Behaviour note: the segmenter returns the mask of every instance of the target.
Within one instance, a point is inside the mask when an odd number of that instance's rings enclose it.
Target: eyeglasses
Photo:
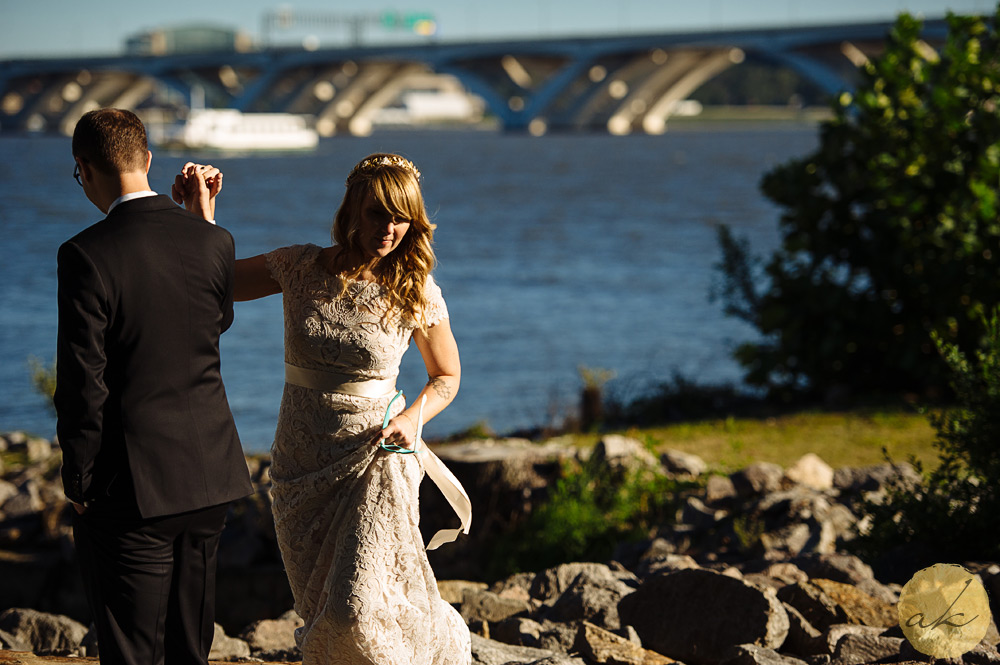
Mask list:
[[[423,396],[421,402],[418,415],[418,422],[417,429],[414,440],[414,448],[408,448],[394,444],[387,444],[383,438],[379,443],[379,447],[388,452],[403,454],[410,454],[418,452],[416,448],[419,444],[423,422],[422,414],[424,405],[426,401],[426,396]],[[383,422],[383,430],[387,427],[391,419],[390,414],[393,403],[404,393],[400,389],[390,401],[387,407]]]
[[[82,187],[83,185],[80,175],[80,168],[79,163],[76,163],[73,174],[74,179],[76,180],[78,184]]]

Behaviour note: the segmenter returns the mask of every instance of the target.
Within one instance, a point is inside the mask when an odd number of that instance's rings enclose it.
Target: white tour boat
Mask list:
[[[204,149],[216,151],[298,151],[314,149],[318,143],[318,132],[309,125],[305,116],[281,113],[245,113],[232,109],[196,109],[191,109],[186,120],[176,124],[162,126],[151,132],[154,142],[162,147],[170,149]]]

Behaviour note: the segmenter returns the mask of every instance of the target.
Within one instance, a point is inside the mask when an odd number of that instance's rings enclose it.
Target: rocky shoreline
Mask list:
[[[580,450],[558,439],[541,444],[515,439],[476,441],[434,447],[437,453],[468,489],[474,505],[473,534],[430,554],[443,597],[459,609],[473,633],[474,664],[652,665],[679,662],[691,665],[859,665],[871,663],[927,662],[930,658],[912,649],[899,628],[895,606],[904,578],[877,577],[870,565],[845,552],[857,520],[857,501],[878,496],[892,476],[916,477],[908,465],[833,469],[811,454],[787,466],[759,463],[729,474],[712,473],[699,457],[670,450],[657,458],[637,441],[610,434],[592,449]],[[0,437],[0,663],[56,662],[45,657],[74,656],[75,663],[95,656],[96,646],[85,624],[87,612],[75,564],[66,503],[58,478],[59,452],[52,442],[15,432]],[[500,538],[509,537],[545,496],[565,459],[593,456],[611,475],[626,467],[649,466],[678,478],[698,480],[684,496],[675,521],[656,530],[643,542],[620,545],[611,561],[569,563],[486,583],[477,564]],[[292,634],[299,624],[282,571],[270,519],[268,457],[247,457],[256,493],[233,506],[220,550],[218,589],[219,614],[212,659],[221,662],[295,662],[300,659]],[[443,500],[426,481],[421,490],[421,520],[425,534],[453,523]],[[1000,663],[1000,634],[994,622],[980,644],[953,663]],[[991,597],[995,616],[1000,596],[1000,565],[994,562],[960,562],[980,579]],[[896,572],[906,577],[913,573],[903,560]]]

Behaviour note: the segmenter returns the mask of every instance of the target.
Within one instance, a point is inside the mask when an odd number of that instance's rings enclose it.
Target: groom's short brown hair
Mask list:
[[[72,142],[72,152],[74,156],[91,164],[99,170],[107,174],[126,173],[144,170],[147,163],[148,143],[145,129],[140,119],[130,111],[121,109],[107,108],[89,112],[80,118],[74,131]]]

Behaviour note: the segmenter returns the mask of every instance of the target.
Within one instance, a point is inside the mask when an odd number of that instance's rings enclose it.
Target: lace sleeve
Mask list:
[[[425,284],[425,298],[426,306],[425,313],[427,326],[430,327],[439,323],[443,320],[449,318],[447,307],[440,288],[435,281],[432,276],[429,275]]]
[[[281,285],[283,292],[288,290],[290,277],[296,267],[300,265],[302,257],[310,250],[311,245],[293,245],[272,250],[265,255],[265,263],[273,279]]]

